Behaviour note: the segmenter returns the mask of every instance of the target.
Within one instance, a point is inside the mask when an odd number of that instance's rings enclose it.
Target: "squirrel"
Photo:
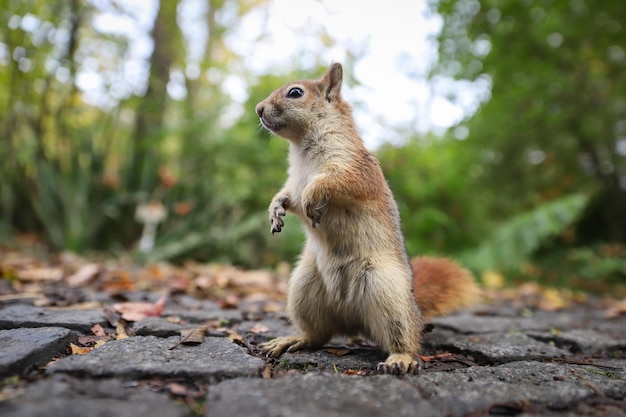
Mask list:
[[[269,131],[289,141],[289,164],[287,181],[271,202],[269,208],[270,230],[272,234],[280,232],[284,226],[283,218],[288,210],[299,217],[305,225],[306,244],[288,282],[287,310],[291,320],[299,331],[298,335],[276,338],[260,345],[260,349],[270,357],[278,357],[286,351],[292,352],[300,349],[321,347],[335,335],[364,336],[376,342],[390,356],[376,368],[383,373],[402,374],[419,370],[419,362],[415,357],[421,349],[421,330],[425,319],[471,305],[476,297],[478,289],[470,273],[449,259],[422,257],[409,261],[401,229],[398,207],[377,160],[366,148],[357,131],[350,106],[341,96],[343,73],[342,64],[333,63],[322,78],[315,80],[301,80],[282,86],[257,105],[255,109],[262,125]]]

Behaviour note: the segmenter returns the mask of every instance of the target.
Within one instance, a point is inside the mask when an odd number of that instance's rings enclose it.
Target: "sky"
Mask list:
[[[390,131],[386,126],[393,126],[401,130],[412,128],[422,133],[431,130],[440,131],[460,121],[464,114],[464,109],[433,93],[433,85],[426,80],[430,66],[436,59],[436,43],[433,39],[440,29],[443,22],[439,16],[430,14],[424,0],[385,0],[383,10],[372,3],[352,0],[273,0],[264,26],[270,33],[263,45],[247,43],[254,46],[245,51],[251,68],[263,72],[286,60],[300,49],[309,46],[312,50],[316,50],[315,39],[308,39],[307,32],[314,30],[316,26],[323,26],[334,41],[333,47],[323,53],[322,62],[344,62],[350,50],[363,49],[364,54],[357,62],[351,75],[358,80],[359,85],[344,84],[344,95],[347,100],[359,104],[355,109],[355,118],[366,143],[372,146],[386,140],[398,142],[402,140],[398,133]],[[254,33],[254,22],[244,22],[242,38]]]
[[[349,54],[360,50],[360,58],[354,68],[346,68],[359,83],[351,85],[349,76],[343,86],[344,97],[354,105],[356,122],[367,146],[374,147],[385,141],[403,142],[403,131],[442,133],[445,129],[457,123],[476,109],[489,86],[443,79],[433,83],[426,75],[437,56],[437,46],[434,38],[441,28],[442,18],[429,12],[426,0],[384,0],[384,9],[369,2],[354,0],[270,0],[269,5],[247,14],[226,42],[233,51],[245,57],[244,67],[260,75],[282,69],[306,70],[318,62],[345,62]],[[132,40],[126,66],[126,83],[118,84],[120,98],[130,93],[146,75],[145,63],[152,47],[148,34],[156,11],[156,2],[152,0],[134,0],[132,9],[126,11],[134,16],[123,16],[113,9],[108,13],[104,7],[93,24],[98,31],[122,32]],[[191,51],[190,62],[201,52],[206,34],[198,23],[205,0],[181,0],[179,22],[187,38],[193,39],[196,50]],[[245,110],[242,106],[248,96],[245,80],[235,72],[221,83],[236,105],[227,113],[234,119]],[[86,99],[93,101],[103,100],[98,94],[98,73],[87,69],[79,76],[78,85],[86,91]],[[175,75],[167,90],[174,99],[184,97],[182,74]],[[332,41],[330,48],[324,46],[319,34],[319,28],[324,28]],[[453,90],[458,100],[453,103],[447,98]],[[187,68],[187,75],[195,76],[193,64]],[[464,132],[459,131],[457,136],[462,139]],[[91,0],[97,5],[101,0]]]

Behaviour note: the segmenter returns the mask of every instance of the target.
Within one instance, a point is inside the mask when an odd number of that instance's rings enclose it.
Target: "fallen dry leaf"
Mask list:
[[[203,398],[206,394],[206,389],[201,386],[198,388],[191,385],[186,384],[179,382],[172,381],[164,384],[164,388],[170,392],[174,396],[184,397],[188,400],[193,400]],[[194,414],[203,414],[198,408]],[[190,401],[189,404],[193,404]]]
[[[267,331],[271,330],[266,326],[259,323],[257,323],[249,330],[250,333],[254,333],[256,334],[269,332]]]
[[[198,327],[200,328],[187,329],[181,330],[181,343],[186,344],[199,344],[203,343],[206,331],[206,327]]]
[[[35,292],[31,292],[29,293],[22,293],[12,294],[0,295],[0,303],[14,301],[18,301],[30,299],[37,300],[46,300],[46,298],[43,294]]]
[[[95,336],[106,336],[106,333],[104,329],[100,324],[96,324],[90,329]]]
[[[103,345],[109,341],[109,338],[105,338],[107,339],[103,339],[96,342],[93,347],[94,349],[98,348]]]
[[[228,332],[228,339],[235,343],[242,345],[244,345],[245,344],[244,339],[241,335],[235,332],[229,331]]]
[[[139,321],[147,317],[153,316],[157,317],[162,315],[163,309],[168,296],[164,295],[154,303],[140,302],[131,302],[117,303],[112,306],[113,309],[120,314],[123,319],[129,321]]]
[[[100,269],[99,265],[94,263],[90,263],[82,266],[73,274],[66,279],[68,285],[72,287],[76,287],[84,285],[88,283],[95,278],[98,273]]]
[[[168,349],[172,350],[182,344],[193,345],[204,343],[204,339],[207,329],[206,327],[198,327],[200,328],[184,329],[180,331],[181,340],[173,346]]]
[[[169,316],[164,319],[167,321],[167,322],[175,324],[181,324],[182,320],[180,316]]]
[[[58,310],[62,311],[71,310],[89,310],[99,308],[102,306],[102,303],[95,301],[89,301],[82,303],[76,303],[71,305],[65,306],[58,306],[60,307],[54,306],[48,307],[47,310]]]
[[[265,379],[271,379],[272,377],[272,372],[271,368],[269,364],[266,364],[262,372],[262,378]]]
[[[116,340],[124,339],[130,337],[128,334],[126,327],[126,324],[124,320],[120,320],[116,326]]]
[[[111,336],[103,336],[87,335],[78,336],[78,343],[83,346],[87,346],[94,347],[99,346],[113,339]]]
[[[425,362],[429,362],[438,359],[442,359],[447,358],[452,356],[452,353],[441,353],[443,354],[431,355],[430,356],[418,355],[418,356],[421,360]]]
[[[166,388],[171,394],[179,396],[186,396],[188,395],[190,391],[188,387],[180,383],[176,382],[170,382],[165,385]]]
[[[63,276],[63,272],[61,268],[52,267],[54,268],[33,268],[19,271],[18,276],[20,280],[25,281],[57,281],[61,280]]]
[[[324,350],[336,356],[337,356],[341,357],[351,353],[351,349],[343,348],[327,348]]]
[[[626,315],[626,299],[623,300],[615,302],[612,306],[607,309],[605,313],[605,317],[611,319],[620,317]]]
[[[112,327],[116,327],[120,319],[119,314],[109,307],[105,307],[103,310],[103,314],[104,316]]]
[[[541,300],[539,304],[539,308],[546,311],[556,311],[561,310],[565,308],[570,304],[564,292],[556,289],[548,288],[543,290],[542,296]]]
[[[285,311],[285,304],[284,302],[274,301],[267,301],[264,305],[263,310],[264,312],[269,313],[273,313]]]
[[[89,353],[94,348],[90,347],[82,347],[77,345],[73,343],[70,343],[70,348],[72,356],[73,355],[81,355]]]
[[[343,372],[344,375],[352,375],[365,376],[369,373],[368,372],[367,370],[358,370],[348,369]]]
[[[132,291],[136,289],[136,284],[131,275],[128,271],[121,269],[111,271],[107,274],[106,281],[103,283],[102,288],[107,291],[113,293],[118,293],[126,291]]]
[[[240,301],[239,297],[233,294],[228,294],[227,296],[220,300],[220,307],[223,309],[237,309],[239,305]]]

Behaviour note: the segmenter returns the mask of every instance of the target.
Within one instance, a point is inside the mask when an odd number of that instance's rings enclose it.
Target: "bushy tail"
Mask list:
[[[419,257],[412,259],[411,264],[413,271],[413,281],[415,298],[425,320],[438,316],[445,315],[462,308],[470,306],[478,302],[480,293],[479,289],[470,272],[452,260],[444,258]]]

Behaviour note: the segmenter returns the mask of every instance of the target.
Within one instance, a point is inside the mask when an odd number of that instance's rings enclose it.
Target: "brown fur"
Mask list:
[[[277,338],[261,346],[270,356],[280,356],[285,350],[294,351],[302,348],[321,346],[335,335],[363,335],[375,341],[391,355],[378,368],[386,372],[403,373],[418,369],[414,357],[421,348],[422,315],[411,292],[414,284],[419,295],[422,271],[429,277],[436,274],[436,264],[418,265],[415,282],[406,253],[397,206],[377,161],[365,148],[354,124],[351,108],[341,97],[342,69],[341,64],[333,64],[322,79],[297,81],[280,88],[255,107],[262,124],[270,131],[289,140],[289,175],[285,184],[269,205],[271,233],[280,232],[284,224],[282,218],[289,210],[304,222],[307,239],[303,253],[289,280],[287,309],[300,334],[295,336]],[[424,300],[428,312],[448,311],[453,302],[441,301],[439,308]],[[443,262],[444,270],[451,273],[442,275],[444,282],[453,282],[454,265]],[[463,298],[450,292],[457,302]]]
[[[479,297],[479,290],[474,281],[470,272],[451,260],[443,258],[417,257],[411,260],[413,271],[413,285],[415,289],[415,298],[422,312],[425,321],[437,316],[447,315],[461,308],[473,305]]]

